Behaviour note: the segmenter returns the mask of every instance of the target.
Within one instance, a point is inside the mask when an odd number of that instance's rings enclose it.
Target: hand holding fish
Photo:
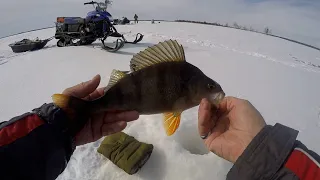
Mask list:
[[[139,115],[137,112],[108,113],[101,112],[103,113],[97,113],[90,116],[89,119],[82,130],[77,134],[75,139],[77,146],[92,142],[93,142],[99,139],[103,136],[105,136],[122,131],[126,126],[128,121],[132,121],[138,119]],[[90,101],[98,98],[103,96],[103,92],[104,88],[97,89],[100,83],[100,79],[101,79],[100,75],[96,75],[92,80],[78,84],[78,85],[68,88],[62,94],[66,95],[79,98]]]
[[[199,118],[198,125],[199,133],[204,140],[204,142],[208,149],[217,155],[231,162],[235,163],[238,158],[243,152],[252,140],[263,128],[266,124],[263,117],[261,115],[254,107],[251,103],[245,100],[240,99],[232,97],[227,97],[222,100],[219,106],[218,110],[214,113],[211,108],[211,104],[205,99],[202,100],[199,109],[198,120]]]

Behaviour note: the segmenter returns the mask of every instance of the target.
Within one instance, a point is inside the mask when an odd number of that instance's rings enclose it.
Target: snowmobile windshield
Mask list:
[[[104,3],[100,2],[101,3],[97,3],[97,5],[96,9],[100,11],[106,11],[107,7],[108,6]]]

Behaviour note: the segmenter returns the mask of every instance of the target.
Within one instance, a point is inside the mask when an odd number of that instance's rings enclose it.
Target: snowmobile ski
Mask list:
[[[124,35],[119,33],[116,29],[117,28],[113,27],[113,33],[109,35],[112,37],[122,38],[125,43],[133,44],[137,44],[139,42],[143,39],[144,35],[140,34],[142,33],[138,33],[137,32],[136,37],[134,41],[127,41],[127,40],[124,36]]]
[[[115,45],[116,46],[112,47],[105,45],[104,40],[102,40],[103,47],[101,47],[109,52],[115,52],[122,48],[124,46],[125,42],[123,40],[119,39],[117,39],[115,43]]]
[[[126,40],[123,35],[122,38],[124,39],[125,43],[136,44],[142,40],[144,36],[145,35],[140,34],[142,33],[137,33],[135,40],[131,42]]]

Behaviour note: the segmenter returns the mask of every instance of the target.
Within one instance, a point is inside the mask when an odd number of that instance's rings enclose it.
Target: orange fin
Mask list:
[[[164,113],[164,127],[166,131],[166,134],[169,136],[173,135],[178,128],[180,124],[181,114],[181,112],[174,112],[172,113]]]
[[[60,94],[55,94],[52,96],[53,102],[54,104],[59,107],[63,109],[63,108],[67,108],[69,103],[70,97],[66,95]]]
[[[72,119],[75,118],[77,112],[78,113],[82,113],[82,111],[86,111],[87,103],[86,101],[74,97],[61,94],[55,94],[52,96],[53,102],[53,103],[64,111],[68,116],[68,117]]]

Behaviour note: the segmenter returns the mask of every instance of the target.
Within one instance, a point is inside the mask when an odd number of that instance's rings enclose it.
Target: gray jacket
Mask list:
[[[244,152],[238,159],[226,177],[229,180],[295,180],[304,179],[308,180],[315,179],[320,179],[319,160],[319,156],[305,147],[302,143],[296,140],[298,133],[298,131],[277,123],[275,126],[266,126],[252,141]]]

